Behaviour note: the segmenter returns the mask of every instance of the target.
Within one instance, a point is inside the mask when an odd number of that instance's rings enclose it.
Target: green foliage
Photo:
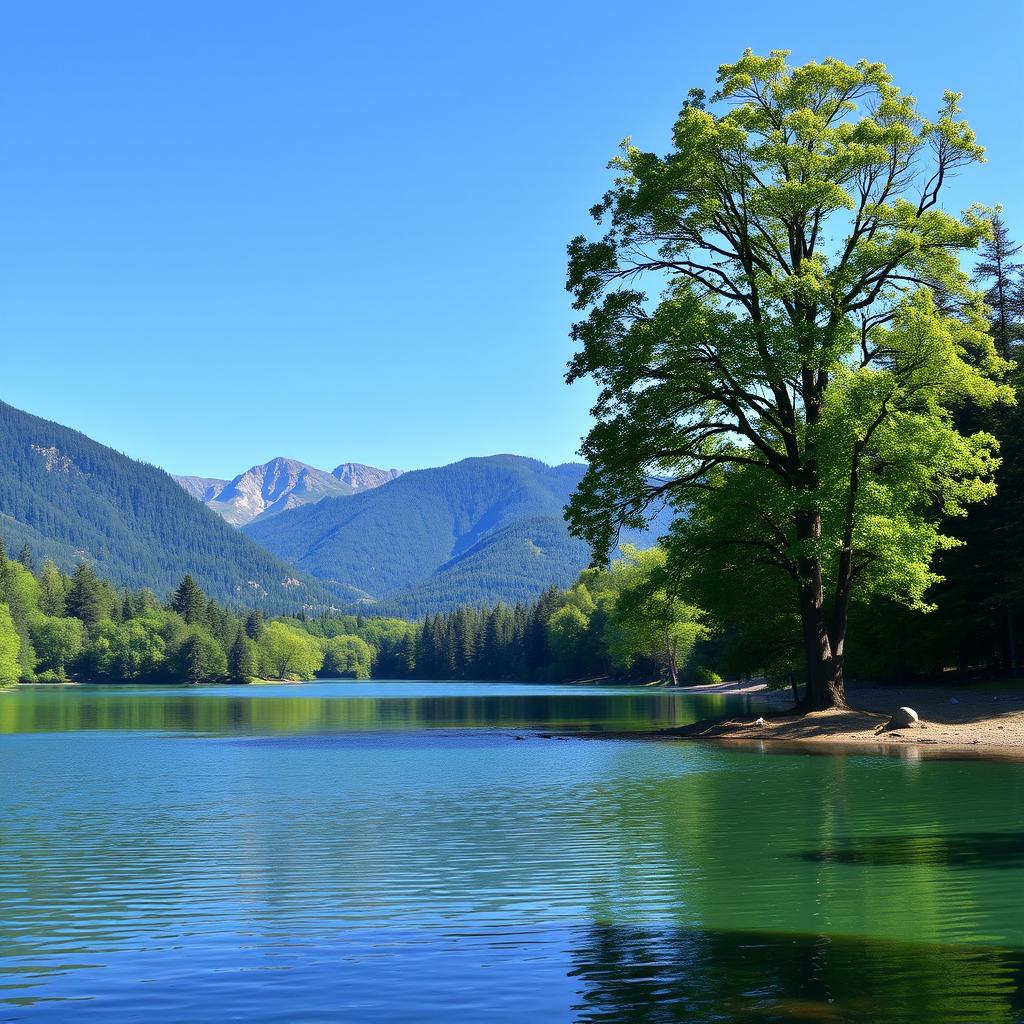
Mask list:
[[[70,677],[86,681],[194,683],[247,682],[258,677],[293,680],[311,679],[318,674],[333,677],[510,679],[672,674],[672,657],[682,663],[690,648],[688,631],[703,634],[699,613],[677,599],[661,576],[665,553],[626,547],[625,558],[606,570],[589,568],[566,591],[551,587],[530,606],[461,607],[444,614],[429,614],[420,623],[378,616],[321,614],[266,620],[258,610],[233,610],[208,599],[187,575],[162,607],[150,590],[128,590],[119,595],[84,562],[77,567],[74,578],[63,576],[52,563],[43,563],[37,578],[21,564],[0,560],[0,578],[9,601],[2,604],[12,634],[0,646],[0,657],[14,658],[18,666],[7,668],[7,678],[61,683]],[[43,609],[61,609],[79,614],[51,615]],[[19,618],[27,625],[19,634]]]
[[[373,651],[369,644],[358,636],[352,635],[342,635],[325,640],[323,644],[324,658],[321,673],[330,677],[350,677],[358,679],[369,679],[371,674]]]
[[[170,600],[169,607],[176,612],[190,625],[202,624],[206,622],[207,616],[207,598],[201,589],[196,583],[191,573],[186,573]]]
[[[84,648],[87,634],[84,625],[80,619],[72,617],[65,618],[40,615],[35,618],[31,626],[31,635],[37,659],[37,668],[51,673],[58,679],[66,678],[67,669],[81,654]]]
[[[309,679],[316,675],[322,666],[324,656],[320,644],[305,632],[281,622],[274,621],[266,625],[263,635],[257,643],[257,657],[261,675],[267,678],[280,679]]]
[[[70,586],[67,588],[66,607],[69,614],[79,619],[88,627],[95,626],[104,616],[104,608],[102,588],[94,569],[85,561],[79,563],[74,572]]]
[[[239,629],[235,639],[228,653],[227,665],[229,677],[238,682],[247,682],[258,674],[258,664],[253,643],[243,628]]]
[[[975,207],[957,218],[938,209],[941,189],[957,169],[981,160],[983,151],[959,114],[959,95],[946,93],[936,118],[925,119],[880,64],[847,65],[833,59],[792,68],[781,50],[763,58],[747,51],[737,63],[721,66],[711,107],[694,93],[675,123],[672,150],[663,158],[624,142],[614,186],[592,212],[607,230],[596,242],[576,237],[569,247],[569,287],[586,316],[572,331],[580,347],[567,378],[593,377],[600,388],[593,427],[582,449],[590,466],[569,506],[572,531],[607,556],[620,526],[642,527],[661,502],[676,514],[668,551],[671,572],[689,593],[714,565],[742,587],[741,566],[756,564],[782,579],[786,606],[800,616],[810,707],[824,707],[843,700],[842,670],[850,601],[885,599],[926,610],[936,554],[957,543],[938,523],[993,495],[999,445],[989,431],[960,431],[952,411],[968,401],[984,408],[1013,400],[1013,390],[1001,380],[1009,368],[989,336],[985,306],[958,261],[993,232],[987,212]],[[663,296],[656,304],[635,285],[650,276]]]
[[[613,618],[609,626],[610,638],[609,649],[617,666],[628,668],[638,656],[646,656],[667,671],[673,684],[678,684],[679,669],[689,658],[696,643],[709,635],[703,611],[681,599],[667,570],[667,556],[662,548],[652,548],[645,552],[627,544],[622,549],[623,559],[613,564],[610,573],[617,589]]]
[[[16,684],[21,676],[20,651],[21,642],[8,606],[4,603],[0,603],[0,688]]]
[[[704,666],[698,666],[694,672],[694,676],[697,683],[703,685],[714,685],[723,682],[723,677],[717,672]]]
[[[46,559],[39,575],[40,597],[40,611],[45,615],[53,617],[62,617],[65,613],[67,595],[65,581],[52,559]]]
[[[192,626],[179,648],[176,656],[177,668],[177,677],[192,684],[223,679],[228,673],[228,661],[223,648],[208,631],[200,627]]]
[[[119,681],[160,678],[166,665],[168,649],[174,646],[168,636],[174,637],[176,624],[165,615],[153,612],[121,623],[105,620],[99,623],[91,632],[90,642],[83,660],[88,671],[97,677]]]

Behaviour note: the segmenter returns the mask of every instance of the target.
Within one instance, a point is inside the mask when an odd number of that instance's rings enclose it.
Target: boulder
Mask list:
[[[916,727],[919,723],[919,717],[916,711],[908,707],[900,707],[892,716],[886,726],[887,729],[894,729]]]

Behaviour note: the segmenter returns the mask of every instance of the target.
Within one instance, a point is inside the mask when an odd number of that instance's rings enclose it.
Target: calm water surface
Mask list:
[[[626,731],[683,722],[725,710],[724,700],[648,691],[480,684],[338,683],[301,686],[203,689],[32,688],[0,694],[0,1021],[206,1022],[433,1021],[486,1022],[1021,1022],[1024,1017],[1024,766],[997,762],[768,754],[687,744],[542,738],[543,731]]]

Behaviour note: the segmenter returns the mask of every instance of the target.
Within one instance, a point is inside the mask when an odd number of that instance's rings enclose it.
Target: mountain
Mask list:
[[[268,518],[288,509],[317,502],[326,497],[339,497],[380,486],[401,474],[399,470],[385,470],[356,463],[343,463],[330,473],[294,460],[278,457],[264,464],[252,467],[230,481],[194,476],[173,476],[179,485],[230,523],[239,527],[260,518]]]
[[[561,512],[586,469],[576,463],[552,467],[531,459],[509,455],[467,459],[441,468],[407,472],[385,486],[341,499],[327,499],[248,524],[242,530],[272,552],[323,581],[341,598],[374,606],[373,610],[413,616],[469,604],[530,600],[551,584],[568,585],[590,560],[589,548],[569,535]],[[651,544],[668,524],[659,523],[648,534],[623,536],[623,540]]]
[[[28,542],[37,560],[50,556],[67,572],[83,559],[90,559],[99,573],[126,587],[150,586],[160,597],[189,570],[208,594],[222,601],[237,601],[275,611],[328,603],[332,599],[322,586],[269,553],[192,498],[163,470],[131,459],[68,428],[0,403],[0,539],[14,552]]]
[[[252,467],[230,481],[190,476],[174,476],[175,480],[191,495],[206,504],[228,522],[239,527],[263,515],[270,515],[330,496],[341,496],[353,493],[353,488],[333,475],[295,460],[278,457],[264,464]]]
[[[353,491],[366,490],[381,486],[397,478],[404,471],[392,468],[386,470],[358,463],[348,462],[337,466],[332,472],[332,476],[349,485]]]
[[[209,478],[194,476],[172,476],[173,479],[193,497],[205,503],[214,499],[219,492],[230,482],[215,478]]]

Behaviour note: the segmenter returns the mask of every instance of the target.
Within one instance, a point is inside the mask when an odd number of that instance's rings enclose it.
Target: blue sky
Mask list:
[[[947,87],[965,92],[965,112],[989,151],[989,163],[954,184],[952,204],[1003,202],[1011,229],[1023,223],[1020,55],[1023,5],[980,1],[942,13],[937,4],[604,3],[344,3],[339,0],[155,0],[148,2],[9,0],[0,14],[0,333],[4,370],[0,398],[173,471],[227,476],[279,454],[329,468],[344,460],[413,468],[507,450],[557,462],[571,459],[587,426],[589,387],[562,383],[572,316],[564,286],[564,245],[590,224],[586,211],[608,184],[605,165],[622,136],[660,152],[688,88],[712,85],[716,66],[751,48],[792,48],[795,59],[881,59],[927,111]]]

